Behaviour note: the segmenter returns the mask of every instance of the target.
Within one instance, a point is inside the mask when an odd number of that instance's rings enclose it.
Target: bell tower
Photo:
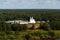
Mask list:
[[[30,17],[30,19],[29,23],[36,23],[35,19],[32,17]]]

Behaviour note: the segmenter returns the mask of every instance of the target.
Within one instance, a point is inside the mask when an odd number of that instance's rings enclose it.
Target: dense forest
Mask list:
[[[31,10],[27,9],[22,10],[24,9],[18,10],[9,10],[5,9],[7,10],[0,10],[0,20],[5,20],[3,21],[10,20],[20,20],[21,19],[26,20],[31,16],[33,16],[35,19],[40,21],[41,20],[60,20],[60,10],[48,10],[46,9],[47,10],[40,9],[42,10],[37,9],[39,10],[35,9],[37,10],[29,9]]]
[[[60,30],[60,10],[55,9],[57,10],[55,10],[51,9],[53,10],[49,9],[15,9],[17,10],[12,9],[8,10],[9,9],[3,9],[5,10],[1,9],[0,12],[0,22],[4,21],[13,20],[29,20],[29,17],[33,16],[36,20],[37,21],[45,21],[49,20],[50,21],[49,24],[51,27],[51,28],[55,30],[56,28],[56,30]],[[43,26],[44,28],[44,25]],[[45,26],[45,28],[46,28],[46,27]]]
[[[57,39],[55,38],[60,38],[60,31],[57,30],[60,30],[60,10],[59,10],[55,9],[57,10],[53,9],[55,10],[51,9],[53,10],[49,9],[15,9],[17,10],[13,9],[9,9],[11,10],[5,9],[0,9],[0,40],[50,40],[48,39],[53,40]],[[40,23],[41,26],[37,29],[38,30],[34,29],[34,24],[33,27],[30,29],[28,29],[25,25],[24,23],[24,25],[18,24],[11,24],[5,23],[5,21],[14,20],[28,20],[29,22],[29,17],[32,17],[33,16],[35,20],[36,18],[36,21],[45,21],[49,20],[51,22],[42,23],[44,24]]]

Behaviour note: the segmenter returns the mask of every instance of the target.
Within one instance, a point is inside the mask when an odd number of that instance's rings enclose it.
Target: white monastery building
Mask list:
[[[13,24],[15,23],[18,24],[27,24],[32,23],[36,23],[35,19],[32,17],[31,16],[29,21],[17,20],[10,21],[6,21],[4,22]]]

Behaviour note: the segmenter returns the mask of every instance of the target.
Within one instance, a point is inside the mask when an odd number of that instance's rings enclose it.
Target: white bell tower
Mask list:
[[[35,19],[32,17],[30,17],[30,19],[29,23],[36,23]]]

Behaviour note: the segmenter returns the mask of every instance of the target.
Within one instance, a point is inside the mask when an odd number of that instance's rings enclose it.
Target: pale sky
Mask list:
[[[0,0],[0,9],[60,9],[60,0]]]

